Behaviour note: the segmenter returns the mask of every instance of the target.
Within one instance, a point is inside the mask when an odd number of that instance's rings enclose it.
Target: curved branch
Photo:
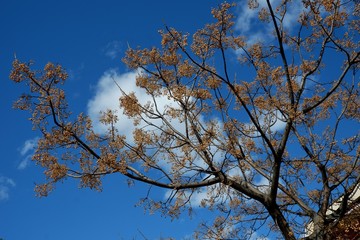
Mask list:
[[[346,66],[341,75],[332,88],[317,102],[311,106],[308,107],[302,110],[303,114],[306,114],[313,110],[313,109],[317,107],[327,100],[338,88],[344,79],[350,69],[353,65],[357,63],[356,59],[360,56],[360,52],[358,52],[352,61],[348,62],[347,66]]]
[[[128,166],[126,167],[128,171],[128,172],[122,174],[132,179],[136,180],[156,186],[169,189],[173,189],[177,190],[182,189],[188,189],[201,187],[213,185],[221,182],[219,177],[216,177],[204,180],[199,182],[183,183],[162,183],[156,180],[150,178],[144,175],[140,172],[132,167]]]

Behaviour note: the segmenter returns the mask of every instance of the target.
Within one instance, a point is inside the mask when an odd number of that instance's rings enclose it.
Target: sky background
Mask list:
[[[62,64],[70,75],[65,87],[68,91],[67,95],[71,108],[75,112],[87,112],[88,102],[96,96],[98,83],[109,71],[121,75],[129,71],[121,61],[128,44],[133,47],[139,46],[148,47],[160,44],[160,37],[157,31],[167,25],[192,33],[211,19],[210,9],[221,1],[196,0],[168,1],[163,0],[151,1],[144,0],[136,1],[115,1],[110,0],[94,1],[13,0],[0,2],[0,73],[1,85],[0,102],[2,130],[0,170],[0,237],[6,240],[29,239],[46,240],[69,239],[85,239],[89,240],[102,239],[143,239],[142,234],[151,239],[173,236],[177,239],[189,237],[200,220],[206,218],[206,212],[199,212],[190,219],[185,216],[173,222],[168,218],[163,218],[158,214],[150,215],[141,207],[134,207],[138,200],[146,195],[147,187],[139,183],[130,189],[126,183],[126,179],[119,176],[105,177],[104,188],[101,193],[84,189],[78,189],[77,181],[67,181],[58,185],[56,190],[45,198],[36,198],[34,191],[34,184],[43,182],[42,169],[30,161],[31,155],[39,133],[31,130],[31,123],[27,121],[28,113],[12,109],[12,104],[22,92],[26,91],[25,86],[17,85],[10,81],[8,77],[11,70],[11,64],[15,56],[22,61],[34,61],[34,68],[40,69],[49,61]],[[165,193],[159,191],[160,196]]]
[[[198,208],[191,219],[184,213],[178,220],[172,221],[157,214],[150,215],[144,211],[143,207],[134,207],[139,199],[146,196],[148,189],[146,185],[139,183],[129,189],[124,176],[108,176],[104,180],[102,193],[84,189],[78,189],[78,181],[70,180],[58,185],[55,191],[45,198],[36,198],[34,191],[35,183],[42,183],[44,179],[41,168],[30,161],[39,133],[31,130],[28,113],[12,109],[12,105],[21,93],[27,91],[26,86],[18,85],[8,80],[14,55],[21,61],[34,61],[34,69],[41,69],[48,62],[59,63],[68,71],[69,77],[64,87],[71,110],[75,113],[85,112],[95,119],[100,109],[115,108],[118,104],[119,93],[113,82],[113,78],[127,91],[133,91],[136,73],[132,72],[121,62],[128,45],[134,48],[138,46],[145,47],[159,46],[161,39],[158,31],[166,25],[191,34],[212,20],[210,12],[212,7],[216,7],[221,1],[217,0],[181,0],[176,1],[156,0],[121,1],[109,0],[96,1],[13,0],[0,2],[0,90],[0,103],[2,128],[0,167],[0,239],[9,240],[27,239],[48,240],[74,240],[82,239],[93,240],[144,239],[143,235],[148,239],[158,239],[171,236],[180,239],[189,238],[200,221],[208,219],[211,213]],[[246,8],[245,1],[241,1],[234,10],[237,17],[235,28],[237,33],[248,35],[249,45],[258,39],[271,41],[271,28],[260,28],[255,22],[257,13]],[[295,6],[288,10],[288,16],[285,20],[285,28],[291,28],[302,8]],[[120,131],[131,131],[131,122],[123,120]],[[166,197],[166,191],[154,188],[152,193],[160,198]],[[198,193],[193,200],[194,207],[200,202],[202,195]],[[280,122],[274,126],[281,131],[284,125]],[[235,52],[230,60],[233,64],[236,60]],[[98,132],[103,130],[94,122]]]

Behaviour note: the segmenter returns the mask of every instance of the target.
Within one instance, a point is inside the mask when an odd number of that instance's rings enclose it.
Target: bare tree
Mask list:
[[[196,32],[191,37],[167,26],[161,33],[161,48],[135,49],[129,48],[123,61],[129,68],[139,71],[135,84],[149,95],[150,102],[142,103],[135,92],[125,92],[119,84],[119,111],[103,109],[101,122],[109,128],[105,135],[95,132],[90,118],[83,113],[75,117],[70,113],[64,92],[60,87],[68,76],[61,66],[48,63],[41,72],[32,70],[31,64],[14,61],[11,79],[17,83],[24,82],[30,86],[30,92],[21,96],[14,107],[31,112],[33,125],[42,135],[33,159],[44,168],[47,182],[35,188],[39,196],[46,196],[56,183],[66,178],[79,179],[81,186],[101,190],[102,177],[111,174],[122,174],[135,181],[171,190],[167,201],[149,196],[143,199],[143,205],[176,218],[184,210],[192,208],[191,199],[195,194],[203,194],[201,206],[213,211],[217,216],[212,226],[202,224],[194,236],[201,239],[246,238],[264,226],[273,234],[279,234],[285,239],[328,239],[331,230],[339,224],[355,203],[352,197],[359,183],[359,82],[359,3],[343,0],[263,1],[250,0],[247,5],[259,14],[258,24],[268,29],[268,39],[253,40],[252,36],[242,36],[235,30],[231,4],[225,2],[211,12],[215,20]],[[130,137],[117,130],[121,113],[134,121],[134,131]],[[290,9],[299,9],[290,29]],[[340,130],[347,126],[355,126],[346,132]],[[164,97],[168,100],[167,104],[159,103]]]

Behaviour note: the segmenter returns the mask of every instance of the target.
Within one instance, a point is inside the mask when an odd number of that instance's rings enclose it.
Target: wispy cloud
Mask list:
[[[29,164],[32,156],[36,147],[37,147],[38,137],[34,137],[36,138],[26,140],[23,145],[19,150],[20,154],[21,155],[23,159],[22,160],[19,164],[17,168],[20,170],[22,170],[26,168]]]
[[[10,188],[15,187],[16,185],[13,179],[4,176],[0,176],[0,201],[3,201],[9,199],[9,194]]]
[[[229,203],[229,199],[228,194],[232,194],[234,192],[229,187],[221,184],[215,184],[215,185],[199,188],[194,191],[186,190],[179,195],[176,191],[172,190],[166,190],[164,194],[164,199],[167,200],[170,198],[174,198],[174,199],[178,198],[183,200],[186,204],[190,204],[192,208],[200,208],[205,206],[209,206],[213,201],[216,203]]]
[[[260,41],[261,42],[267,39],[272,38],[272,32],[271,25],[267,23],[263,24],[259,23],[258,15],[261,8],[264,8],[266,4],[265,1],[259,1],[259,7],[254,9],[249,8],[249,6],[243,2],[238,4],[239,8],[238,13],[238,17],[235,24],[235,29],[241,34],[239,35],[247,36],[247,43],[250,45]]]
[[[209,199],[207,188],[203,188],[195,192],[188,191],[187,190],[183,196],[184,200],[190,198],[189,205],[190,203],[192,207],[195,208],[201,207],[203,199],[204,200]],[[174,191],[172,190],[166,190],[165,194],[164,195],[164,199],[168,199],[170,197],[174,194]]]
[[[263,111],[260,115],[260,112],[258,118],[258,123],[265,134],[269,134],[273,135],[273,134],[281,132],[285,129],[286,125],[287,119],[279,110],[273,110],[271,111],[266,111],[268,112]],[[254,123],[250,122],[249,121],[246,125],[248,129],[252,129],[252,134],[251,134],[253,137],[260,136],[260,132],[255,129],[255,127]]]
[[[262,176],[261,177],[258,181],[254,181],[256,182],[254,183],[257,188],[261,191],[266,193],[267,192],[270,190],[270,185],[269,180]]]
[[[69,75],[69,79],[72,80],[77,80],[81,79],[83,72],[85,69],[85,64],[86,63],[83,62],[79,63],[79,65],[73,68],[67,70]]]
[[[210,199],[214,198],[219,202],[225,202],[229,201],[226,198],[226,194],[221,197],[217,192],[220,188],[224,188],[224,186],[221,186],[217,184],[217,185],[209,187],[204,187],[193,192],[189,190],[184,192],[184,194],[180,196],[185,200],[190,199],[189,203],[193,208],[197,208],[202,206],[202,203],[205,199],[205,203],[206,205],[206,200],[210,200]],[[265,177],[261,177],[255,181],[254,182],[254,186],[260,190],[260,191],[265,192],[269,191],[270,185],[269,181]],[[174,191],[172,190],[166,190],[164,195],[164,199],[168,199],[169,197],[173,197]]]
[[[238,7],[237,17],[236,21],[235,28],[240,34],[240,35],[247,36],[247,44],[251,45],[257,42],[270,41],[268,40],[274,39],[273,32],[273,26],[271,22],[260,22],[258,18],[260,10],[264,8],[267,9],[266,1],[262,0],[258,0],[258,7],[254,9],[250,9],[248,5],[241,2],[238,4],[239,8]],[[299,17],[301,12],[305,10],[301,1],[291,1],[287,6],[286,15],[282,22],[284,29],[291,32],[296,24],[295,24]],[[279,0],[270,0],[271,3],[274,9],[282,2]]]
[[[279,132],[283,131],[286,125],[286,117],[278,110],[273,110],[275,111],[270,111],[262,116],[260,117],[259,121],[264,131],[269,130],[272,132]]]
[[[269,238],[267,237],[261,236],[259,233],[255,232],[251,234],[251,236],[250,240],[269,240]]]
[[[23,156],[32,151],[33,151],[37,144],[38,138],[33,138],[35,139],[29,139],[24,142],[23,146],[20,150],[20,154]]]
[[[111,41],[113,42],[109,42],[103,49],[104,52],[106,56],[111,58],[112,59],[116,59],[121,52],[122,44],[120,41]]]

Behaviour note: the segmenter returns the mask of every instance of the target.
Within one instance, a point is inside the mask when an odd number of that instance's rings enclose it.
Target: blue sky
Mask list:
[[[2,117],[1,122],[3,127],[1,144],[0,179],[0,236],[6,240],[29,239],[45,240],[70,239],[143,239],[140,232],[150,239],[173,236],[179,239],[191,234],[198,221],[204,218],[202,214],[195,215],[192,220],[185,218],[173,222],[169,219],[160,218],[159,214],[150,215],[141,207],[134,207],[138,200],[146,194],[147,188],[140,184],[128,189],[125,179],[119,176],[106,177],[103,193],[78,188],[78,183],[74,181],[67,181],[59,186],[48,198],[36,198],[34,192],[34,184],[43,181],[42,169],[29,161],[38,132],[31,131],[31,123],[25,120],[29,117],[28,113],[12,110],[12,104],[21,93],[26,90],[24,86],[15,85],[8,79],[14,54],[22,61],[34,60],[36,68],[41,68],[49,61],[62,64],[69,73],[70,77],[66,84],[68,91],[68,100],[73,110],[87,112],[87,102],[95,95],[95,87],[103,74],[111,69],[121,74],[128,71],[121,60],[127,45],[148,47],[159,44],[160,37],[157,32],[165,23],[185,31],[193,32],[211,19],[210,10],[218,1],[199,0],[195,1],[117,1],[113,0],[93,1],[14,0],[2,2],[0,8],[0,30],[1,34],[0,55],[0,69],[1,87],[0,100]]]

